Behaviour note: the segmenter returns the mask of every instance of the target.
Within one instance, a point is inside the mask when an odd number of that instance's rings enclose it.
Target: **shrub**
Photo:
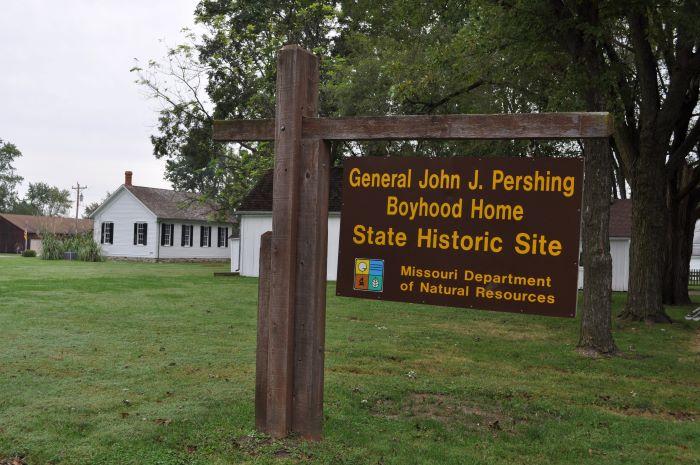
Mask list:
[[[104,260],[100,246],[93,239],[91,234],[86,234],[74,235],[61,238],[51,233],[44,233],[42,236],[42,254],[41,258],[47,260],[59,260],[64,258],[64,252],[77,252],[78,260],[94,262]]]
[[[41,258],[44,260],[58,260],[63,259],[64,245],[63,241],[55,235],[51,233],[43,233],[42,236],[42,249]]]
[[[78,254],[78,260],[89,262],[96,262],[105,260],[102,254],[101,246],[94,241],[91,235],[83,235],[79,237],[76,250]]]
[[[35,250],[25,250],[22,252],[22,256],[25,257],[36,257],[37,255]]]

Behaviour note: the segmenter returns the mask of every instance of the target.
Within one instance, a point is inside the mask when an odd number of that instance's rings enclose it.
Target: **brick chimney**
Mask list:
[[[132,178],[133,174],[132,171],[125,171],[125,176],[124,185],[128,186],[132,186]]]

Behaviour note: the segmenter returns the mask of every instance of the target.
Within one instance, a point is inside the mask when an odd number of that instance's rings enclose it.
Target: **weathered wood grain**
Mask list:
[[[318,440],[322,438],[325,322],[328,225],[328,205],[330,166],[330,147],[328,142],[320,139],[305,139],[302,144],[300,188],[300,208],[298,220],[297,283],[296,287],[294,369],[294,396],[292,422],[292,431],[307,439]]]
[[[277,69],[277,90],[272,232],[271,245],[270,339],[268,359],[267,433],[276,438],[288,436],[292,420],[294,349],[294,310],[296,298],[296,274],[299,203],[299,186],[302,139],[302,116],[315,116],[318,96],[310,92],[318,86],[318,58],[298,46],[284,46],[278,54]]]
[[[218,141],[270,141],[274,140],[275,130],[274,119],[258,119],[256,120],[240,120],[214,121],[213,128],[213,140]]]
[[[256,370],[255,401],[255,420],[256,428],[261,431],[267,431],[267,423],[268,367],[269,327],[269,310],[271,259],[271,242],[272,232],[268,231],[261,236],[259,266],[258,312],[257,327]]]
[[[363,139],[511,139],[534,138],[575,138],[606,137],[612,133],[609,116],[604,113],[536,113],[532,114],[464,115],[406,116],[339,118],[309,118],[304,121],[303,137],[317,137],[330,140]]]
[[[302,134],[303,138],[318,138],[330,140],[355,140],[468,139],[569,139],[607,137],[613,134],[612,118],[609,113],[551,113],[468,115],[419,115],[372,117],[322,118],[304,118]],[[253,121],[216,121],[214,125],[215,139],[232,141],[255,140],[274,140],[273,120]]]

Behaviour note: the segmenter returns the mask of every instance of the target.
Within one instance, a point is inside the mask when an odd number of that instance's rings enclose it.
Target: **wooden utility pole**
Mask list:
[[[75,226],[75,232],[77,236],[79,229],[79,208],[82,197],[81,190],[86,190],[88,186],[81,186],[79,182],[77,182],[76,185],[71,188],[76,191],[76,203]]]
[[[317,118],[319,73],[317,57],[298,46],[288,45],[278,52],[275,120],[214,121],[213,138],[218,141],[236,141],[275,140],[272,231],[264,234],[261,241],[256,368],[255,423],[259,430],[279,439],[293,433],[308,439],[320,439],[322,435],[323,402],[329,169],[329,140],[494,139],[531,139],[544,138],[575,139],[608,138],[613,132],[612,119],[608,113],[567,113],[468,115],[433,115],[333,118]]]

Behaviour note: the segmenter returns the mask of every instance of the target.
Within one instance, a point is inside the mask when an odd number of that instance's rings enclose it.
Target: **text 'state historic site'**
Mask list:
[[[583,163],[580,158],[545,159],[501,158],[383,158],[368,157],[346,159],[344,173],[337,294],[347,296],[568,317],[575,316],[577,289]]]

